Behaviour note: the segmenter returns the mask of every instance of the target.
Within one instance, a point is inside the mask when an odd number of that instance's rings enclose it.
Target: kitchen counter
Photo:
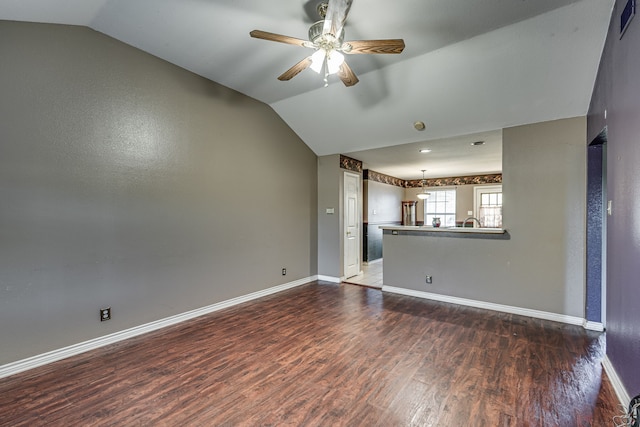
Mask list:
[[[506,229],[498,228],[445,227],[418,226],[386,225],[380,227],[385,235],[428,235],[442,237],[490,238],[509,239],[510,237]]]

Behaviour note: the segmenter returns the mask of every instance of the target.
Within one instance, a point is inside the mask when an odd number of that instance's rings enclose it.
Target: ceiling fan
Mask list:
[[[359,81],[356,75],[344,60],[344,54],[398,54],[402,52],[405,46],[403,39],[344,41],[344,25],[353,0],[330,0],[318,3],[317,10],[322,20],[314,23],[309,29],[308,35],[309,40],[301,39],[259,30],[254,30],[249,33],[251,37],[314,49],[316,52],[297,63],[277,78],[282,81],[288,81],[307,68],[311,68],[318,73],[324,71],[325,88],[328,84],[328,76],[336,73],[346,87],[355,85]]]

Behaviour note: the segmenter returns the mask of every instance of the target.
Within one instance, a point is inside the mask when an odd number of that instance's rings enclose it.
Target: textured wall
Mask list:
[[[588,170],[587,183],[587,241],[586,298],[585,308],[587,320],[602,323],[602,278],[603,270],[602,266],[603,246],[604,205],[603,194],[603,163],[605,155],[604,145],[599,143],[588,146],[588,153],[587,166]]]
[[[607,341],[607,355],[631,396],[640,393],[640,371],[638,362],[640,353],[640,319],[638,278],[640,274],[640,176],[637,169],[640,162],[640,81],[637,74],[640,69],[640,18],[636,16],[622,38],[619,32],[620,16],[626,1],[618,0],[615,5],[608,36],[602,58],[588,116],[588,141],[593,140],[606,125],[608,131],[606,164],[607,198],[613,202],[612,215],[607,217],[606,313]]]
[[[315,274],[317,254],[317,158],[268,106],[86,28],[0,21],[0,243],[0,364],[6,363]],[[114,319],[105,323],[98,322],[98,308],[111,305]],[[281,267],[289,269],[287,277],[281,277]]]
[[[519,307],[584,318],[585,256],[586,118],[573,118],[505,129],[503,135],[503,164],[504,226],[509,232],[510,240],[494,240],[431,236],[402,236],[384,235],[384,285],[404,288]],[[425,275],[433,275],[433,285],[425,285]]]
[[[366,180],[366,200],[365,221],[373,224],[378,223],[401,222],[401,203],[404,197],[405,189],[397,186]]]
[[[342,235],[343,221],[342,213],[343,199],[343,171],[340,167],[340,155],[331,155],[318,157],[318,266],[318,274],[338,278],[343,276],[343,255],[344,251]],[[326,214],[326,208],[334,208],[334,214]]]
[[[344,169],[340,166],[349,166],[340,162],[346,159],[348,163],[356,164],[360,161],[339,155],[318,156],[318,201],[317,205],[318,211],[317,223],[318,237],[318,274],[335,278],[342,278],[344,274],[344,237],[343,233],[344,213],[343,209],[344,201],[344,172],[360,175],[360,193],[358,203],[358,211],[359,223],[362,224],[363,212],[363,195],[362,173],[352,170]],[[359,249],[358,253],[362,255],[362,228],[360,227]],[[334,214],[326,214],[326,208],[334,208]],[[361,255],[359,261],[363,261]]]

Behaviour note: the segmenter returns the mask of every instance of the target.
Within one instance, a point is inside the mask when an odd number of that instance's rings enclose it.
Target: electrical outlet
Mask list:
[[[104,308],[100,309],[100,320],[102,321],[106,321],[111,319],[111,307],[106,307],[108,308]]]
[[[287,273],[287,269],[286,268],[282,268],[282,274],[284,277]]]
[[[428,284],[432,284],[432,276],[428,275],[426,277],[426,283]]]

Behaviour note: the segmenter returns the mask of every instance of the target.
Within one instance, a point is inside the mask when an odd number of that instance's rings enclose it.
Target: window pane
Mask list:
[[[452,190],[428,190],[432,194],[424,203],[425,214],[424,219],[424,224],[428,226],[431,225],[434,217],[439,217],[441,221],[441,227],[454,227],[456,218],[456,189]]]

